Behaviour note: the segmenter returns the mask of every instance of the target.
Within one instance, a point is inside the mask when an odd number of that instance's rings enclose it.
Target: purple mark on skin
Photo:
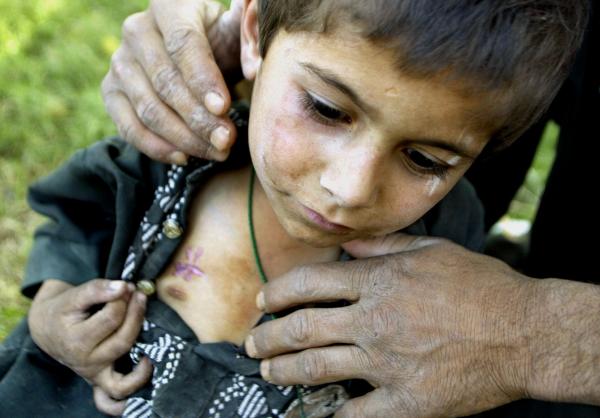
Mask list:
[[[197,265],[200,258],[203,254],[203,250],[200,248],[195,249],[189,248],[186,251],[186,262],[177,262],[175,265],[175,276],[181,277],[187,281],[191,281],[195,277],[204,277],[205,274]]]

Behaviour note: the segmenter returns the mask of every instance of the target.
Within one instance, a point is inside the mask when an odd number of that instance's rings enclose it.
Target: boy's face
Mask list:
[[[248,63],[251,56],[242,54],[243,66],[258,70],[253,94],[249,131],[250,150],[257,175],[281,224],[291,236],[314,246],[329,246],[355,239],[383,235],[407,227],[425,214],[454,186],[486,144],[490,133],[478,117],[485,110],[483,101],[462,96],[436,81],[406,77],[395,68],[392,54],[355,35],[340,33],[326,35],[280,31],[271,44],[266,59]]]

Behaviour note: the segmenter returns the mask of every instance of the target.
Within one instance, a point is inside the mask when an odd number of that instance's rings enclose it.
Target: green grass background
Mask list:
[[[116,130],[105,113],[99,91],[101,79],[107,71],[112,53],[119,44],[121,22],[127,15],[146,7],[146,0],[117,1],[113,0],[81,1],[53,0],[0,0],[0,341],[23,315],[28,305],[26,300],[20,296],[18,290],[33,231],[40,220],[29,211],[25,202],[26,187],[32,181],[58,165],[77,148],[82,147],[101,137],[114,134]]]
[[[27,185],[61,163],[75,150],[105,136],[115,134],[116,130],[104,110],[100,95],[100,83],[108,68],[111,55],[118,46],[122,21],[127,15],[146,8],[147,0],[90,0],[78,1],[56,0],[0,0],[0,342],[24,314],[29,302],[19,294],[19,287],[34,228],[42,221],[28,209],[25,199]],[[536,161],[528,182],[512,211],[516,217],[532,218],[545,179],[545,174],[552,158],[552,149],[557,127],[552,125],[547,132],[544,150]]]

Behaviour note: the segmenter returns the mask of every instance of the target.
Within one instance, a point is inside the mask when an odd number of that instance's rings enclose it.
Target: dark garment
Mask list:
[[[180,243],[187,227],[188,211],[193,196],[210,176],[248,163],[245,127],[246,112],[239,108],[233,118],[239,128],[238,149],[232,155],[237,156],[226,163],[211,163],[195,160],[185,167],[167,166],[151,161],[117,139],[106,140],[78,153],[63,167],[31,188],[29,199],[33,208],[50,217],[53,221],[38,230],[23,285],[23,292],[31,296],[43,280],[50,278],[62,279],[76,285],[97,277],[116,279],[121,278],[154,279],[162,272]],[[166,382],[176,388],[160,399],[151,395],[168,366],[155,369],[153,384],[133,397],[153,399],[155,412],[165,416],[217,416],[218,407],[212,412],[209,403],[221,400],[221,388],[228,389],[227,381],[242,376],[268,394],[269,407],[281,411],[296,397],[286,389],[270,385],[260,379],[256,363],[230,344],[201,344],[180,318],[167,306],[153,299],[147,310],[148,325],[141,335],[137,348],[151,340],[164,347],[174,347],[173,355],[186,350],[182,373]],[[25,322],[0,347],[0,401],[3,415],[14,417],[103,416],[94,409],[90,388],[84,381],[40,351],[32,341]],[[483,242],[483,212],[472,188],[464,179],[435,207],[405,232],[445,237],[474,250],[480,249]],[[339,392],[323,394],[326,399],[335,399]],[[166,334],[174,336],[170,343],[166,344]],[[252,411],[239,416],[254,416]]]
[[[531,232],[529,252],[521,263],[525,273],[533,277],[554,277],[600,284],[596,258],[598,246],[595,241],[600,234],[600,205],[596,196],[600,179],[597,160],[600,150],[600,5],[597,0],[591,0],[592,13],[585,40],[570,74],[547,115],[522,138],[518,139],[516,144],[495,158],[492,165],[483,165],[469,174],[489,216],[488,225],[496,221],[505,211],[515,192],[523,181],[540,137],[541,129],[549,119],[556,120],[561,128],[556,158],[546,185]],[[528,400],[521,400],[476,416],[483,418],[600,418],[600,407]],[[522,173],[522,177],[512,175],[516,172]]]

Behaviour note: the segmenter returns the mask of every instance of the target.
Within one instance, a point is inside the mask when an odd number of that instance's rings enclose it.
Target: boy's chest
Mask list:
[[[158,297],[176,311],[202,342],[228,341],[240,345],[249,331],[258,321],[263,313],[256,308],[255,299],[262,286],[252,248],[248,217],[248,193],[250,170],[244,169],[220,174],[211,179],[196,196],[191,206],[187,234],[170,263],[157,280]],[[290,238],[277,220],[264,194],[255,192],[253,204],[255,232],[262,264],[268,278],[272,281],[298,264],[336,260],[339,255],[337,248],[327,250],[308,247]]]
[[[262,314],[255,306],[255,299],[261,285],[252,255],[246,212],[242,176],[236,172],[215,177],[209,181],[197,195],[191,207],[188,233],[168,266],[157,280],[158,297],[176,311],[202,342],[230,341],[237,344],[241,343],[249,330],[260,318]]]

